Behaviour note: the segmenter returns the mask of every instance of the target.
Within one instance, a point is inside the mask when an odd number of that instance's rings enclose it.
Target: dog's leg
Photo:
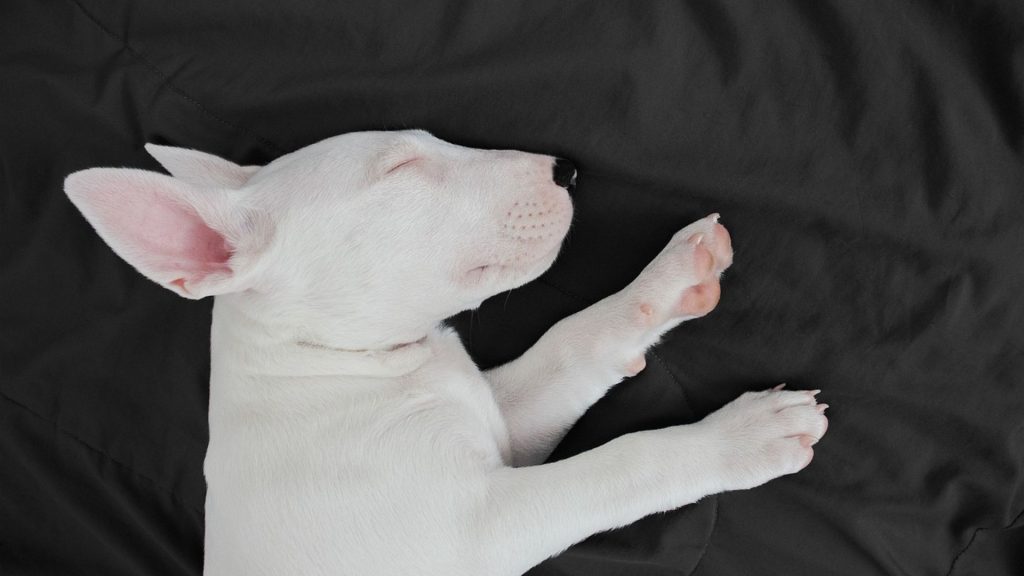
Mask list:
[[[522,468],[504,468],[494,472],[488,493],[492,499],[483,520],[488,531],[485,541],[495,541],[500,560],[523,570],[597,532],[629,524],[649,514],[674,509],[720,491],[752,488],[781,475],[797,472],[809,464],[813,456],[812,446],[826,431],[828,422],[823,413],[827,405],[815,403],[815,392],[784,391],[777,389],[745,394],[699,423],[625,435],[587,452],[557,462]]]
[[[541,463],[585,410],[625,377],[637,374],[646,364],[644,353],[665,332],[683,321],[705,315],[717,304],[720,292],[718,277],[732,262],[731,242],[728,233],[714,214],[683,228],[629,286],[588,308],[557,323],[532,347],[518,359],[487,372],[510,433],[514,466]]]

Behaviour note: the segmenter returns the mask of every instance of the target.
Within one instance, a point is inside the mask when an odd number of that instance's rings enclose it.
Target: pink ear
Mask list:
[[[167,176],[142,170],[96,168],[70,174],[65,182],[65,190],[70,199],[114,251],[146,276],[185,297],[194,298],[229,291],[234,274],[231,265],[233,249],[224,231],[210,225],[225,208],[216,204],[216,190],[197,191],[187,184]]]

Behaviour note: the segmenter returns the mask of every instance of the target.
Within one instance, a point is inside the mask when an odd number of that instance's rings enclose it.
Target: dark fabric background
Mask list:
[[[148,141],[198,148],[244,163],[260,163],[333,134],[360,129],[424,128],[459,144],[540,151],[571,157],[581,168],[576,221],[559,261],[542,279],[453,320],[482,366],[517,356],[554,321],[622,287],[685,223],[720,210],[737,246],[736,263],[724,280],[722,304],[711,316],[679,327],[651,352],[646,372],[615,389],[580,421],[553,457],[566,457],[629,431],[693,421],[743,392],[786,381],[793,387],[818,387],[831,407],[831,428],[809,469],[754,490],[726,494],[595,537],[533,570],[532,576],[692,575],[701,576],[808,575],[1021,576],[1024,572],[1024,5],[1019,0],[901,1],[456,2],[5,0],[0,12],[0,574],[195,575],[201,571],[210,301],[188,302],[142,278],[105,246],[62,194],[61,180],[73,170],[100,165],[158,168],[141,148]]]

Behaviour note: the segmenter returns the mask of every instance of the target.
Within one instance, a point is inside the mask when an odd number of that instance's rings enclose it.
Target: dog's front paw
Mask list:
[[[828,405],[816,403],[817,391],[783,391],[781,386],[766,391],[746,393],[721,409],[705,418],[700,424],[709,435],[706,441],[714,452],[722,491],[752,488],[780,476],[800,471],[810,463],[813,457],[813,446],[826,432],[828,425],[824,412]]]
[[[630,286],[628,292],[637,317],[656,337],[679,322],[706,315],[717,305],[720,295],[719,276],[731,265],[733,256],[730,234],[719,221],[719,214],[712,214],[687,226],[675,234],[669,243],[655,259],[650,263]]]

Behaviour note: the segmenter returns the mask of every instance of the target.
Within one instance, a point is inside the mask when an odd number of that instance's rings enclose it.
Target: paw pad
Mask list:
[[[629,362],[626,367],[626,371],[628,376],[634,376],[643,370],[646,366],[646,358],[642,355]]]
[[[680,300],[678,308],[679,313],[686,316],[702,316],[713,310],[718,303],[721,295],[720,283],[716,280],[712,280],[692,287],[685,290]]]
[[[646,303],[642,303],[639,307],[639,318],[642,324],[646,326],[651,325],[654,317],[654,309],[650,304]]]

